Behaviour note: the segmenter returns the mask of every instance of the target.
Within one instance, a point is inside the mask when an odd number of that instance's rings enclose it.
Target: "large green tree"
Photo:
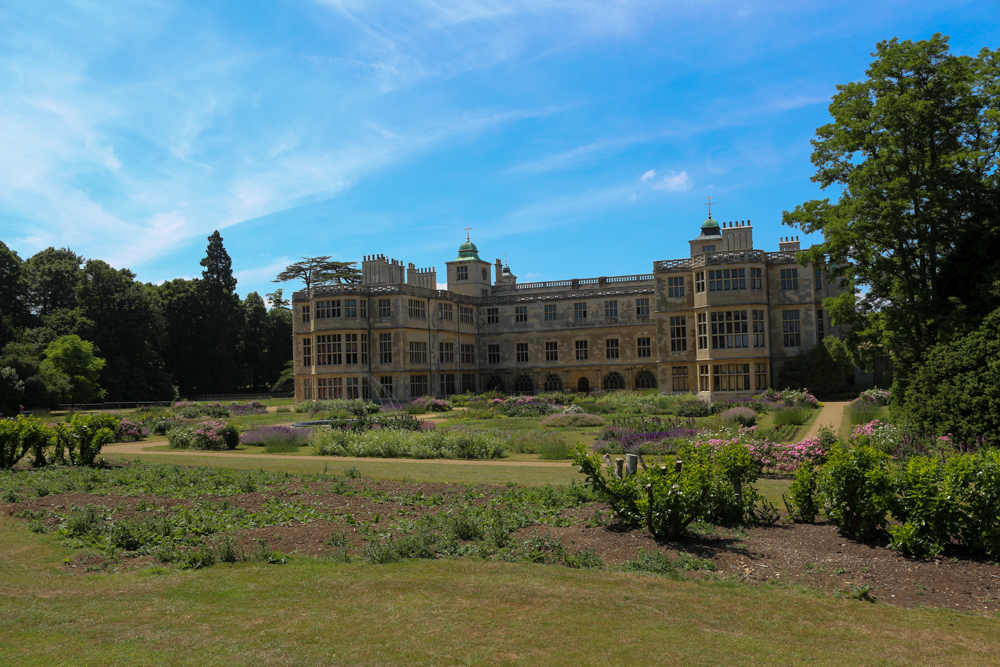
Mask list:
[[[202,333],[205,326],[207,311],[201,298],[198,280],[175,279],[162,284],[155,288],[165,323],[167,338],[164,354],[167,369],[172,374],[174,381],[186,396],[198,391],[205,370],[204,365],[211,362],[206,357],[203,346],[204,342]]]
[[[357,262],[347,262],[332,260],[330,256],[318,256],[320,257],[305,258],[286,267],[272,282],[281,283],[296,280],[302,280],[306,290],[319,286],[330,284],[356,284],[361,282],[361,273],[356,267]]]
[[[244,319],[243,351],[244,369],[249,387],[258,388],[267,383],[266,376],[266,364],[267,342],[266,334],[267,316],[267,309],[263,299],[257,292],[253,291],[247,295],[242,304]]]
[[[45,351],[45,359],[41,365],[42,372],[53,379],[54,383],[64,384],[66,393],[64,398],[71,402],[86,402],[104,396],[104,390],[99,387],[99,377],[105,361],[94,354],[94,347],[92,343],[82,339],[76,335],[68,335],[60,338],[49,345]]]
[[[148,286],[136,282],[134,274],[127,269],[116,270],[101,260],[88,260],[84,266],[77,292],[78,310],[89,326],[81,325],[79,333],[85,338],[92,341],[106,361],[100,380],[109,400],[148,400],[168,398],[172,395],[170,377],[164,368],[163,353],[165,346],[165,323],[157,302]]]
[[[246,381],[240,361],[242,357],[244,321],[242,305],[235,289],[238,281],[233,274],[231,259],[223,244],[223,239],[217,230],[208,238],[209,244],[201,264],[204,268],[198,287],[205,313],[202,322],[199,356],[203,359],[197,385],[199,391],[213,393],[234,391],[245,385]]]
[[[784,214],[784,223],[810,232],[822,231],[825,240],[803,253],[802,261],[818,263],[828,259],[836,275],[854,289],[824,303],[835,323],[852,325],[847,341],[862,360],[886,349],[892,353],[903,394],[907,376],[931,346],[956,331],[969,330],[997,304],[989,289],[1000,276],[1000,181],[1000,51],[983,50],[975,57],[950,54],[947,37],[937,35],[920,42],[892,40],[879,43],[865,80],[838,86],[829,109],[834,121],[819,128],[813,144],[814,182],[840,192],[836,200],[809,201]]]
[[[57,249],[50,247],[27,259],[21,269],[26,285],[27,305],[33,313],[42,316],[50,315],[60,309],[73,309],[76,305],[76,291],[84,259],[68,248]]]
[[[0,345],[6,344],[13,336],[13,328],[21,323],[26,312],[26,308],[24,296],[25,286],[22,269],[23,262],[16,252],[9,249],[7,245],[0,241]]]

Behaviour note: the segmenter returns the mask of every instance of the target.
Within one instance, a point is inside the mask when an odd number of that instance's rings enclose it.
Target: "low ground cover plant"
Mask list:
[[[651,455],[676,451],[677,446],[682,442],[689,441],[699,433],[692,419],[666,419],[658,417],[617,418],[601,432],[594,444],[594,451],[604,454],[639,453]]]
[[[573,427],[593,427],[602,426],[607,422],[604,418],[598,415],[592,415],[584,413],[572,413],[568,414],[552,414],[541,420],[540,425],[544,427],[558,428]]]
[[[773,412],[773,421],[776,426],[788,426],[792,425],[796,426],[804,424],[810,416],[810,409],[799,406],[797,407],[780,407]]]
[[[414,431],[383,429],[354,432],[338,429],[316,429],[308,440],[314,455],[426,459],[433,458],[477,459],[494,459],[504,457],[504,443],[500,438],[488,432],[454,428],[428,431]]]
[[[179,401],[172,404],[171,409],[179,416],[190,419],[201,417],[225,418],[234,415],[267,414],[266,406],[263,402],[255,400],[244,403],[231,402],[228,406],[218,402],[210,403],[198,403],[183,401]]]
[[[308,444],[308,435],[312,433],[310,429],[279,425],[271,425],[242,433],[240,437],[240,444],[248,446],[263,446],[266,453],[294,452],[299,448]]]

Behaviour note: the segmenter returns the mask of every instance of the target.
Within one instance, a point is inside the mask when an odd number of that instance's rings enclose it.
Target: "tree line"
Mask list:
[[[24,260],[0,240],[0,411],[7,415],[20,407],[44,407],[67,401],[169,399],[178,394],[233,393],[245,390],[275,390],[280,378],[288,381],[292,354],[292,314],[280,288],[265,296],[272,302],[269,310],[262,295],[252,291],[241,300],[222,236],[216,230],[209,238],[200,279],[176,279],[156,285],[136,281],[133,271],[114,268],[100,259],[85,259],[68,248],[47,248]]]

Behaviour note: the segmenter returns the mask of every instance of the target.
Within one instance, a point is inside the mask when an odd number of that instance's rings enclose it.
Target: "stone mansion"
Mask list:
[[[571,390],[657,389],[662,392],[692,392],[713,400],[746,396],[774,385],[783,360],[815,344],[832,329],[822,309],[822,300],[839,293],[822,268],[797,263],[798,239],[782,238],[777,253],[755,249],[750,221],[719,224],[709,216],[690,245],[690,258],[654,261],[653,273],[520,284],[500,259],[493,265],[480,259],[477,247],[467,238],[454,260],[447,262],[447,290],[437,290],[437,273],[376,254],[363,258],[361,283],[322,286],[293,294],[295,400],[344,398],[401,399],[497,389],[510,393]]]

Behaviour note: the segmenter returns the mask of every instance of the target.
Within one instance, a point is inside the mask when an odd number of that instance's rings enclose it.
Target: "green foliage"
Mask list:
[[[347,283],[352,284],[361,283],[361,273],[356,267],[356,262],[344,262],[333,260],[328,255],[319,257],[305,258],[286,267],[272,282],[279,283],[302,279],[306,290],[322,285]]]
[[[809,417],[811,413],[810,409],[802,407],[789,407],[785,408],[780,408],[773,413],[773,421],[776,426],[803,425]]]
[[[814,393],[828,394],[846,390],[854,374],[854,367],[847,349],[841,340],[833,336],[826,336],[809,350],[800,351],[794,358],[786,360],[780,371],[779,378],[779,386],[803,387]]]
[[[11,420],[5,419],[0,421],[0,469],[8,469],[17,463],[28,451],[29,445],[23,438],[21,428],[18,420]]]
[[[417,432],[402,430],[384,429],[355,432],[338,429],[318,429],[310,435],[310,445],[315,455],[399,458],[445,458],[468,459],[491,459],[504,457],[504,442],[497,436],[487,432],[456,429]]]
[[[53,342],[45,350],[45,360],[41,365],[42,372],[48,376],[64,377],[68,385],[68,393],[66,397],[70,402],[86,402],[105,395],[98,383],[101,371],[104,367],[105,360],[94,356],[93,343],[83,340],[75,334],[64,336]]]
[[[672,559],[665,554],[655,551],[649,552],[641,548],[636,557],[625,562],[622,566],[623,571],[662,575],[675,575],[685,571],[702,570],[714,571],[716,567],[712,561],[705,559],[700,559],[687,552],[679,552],[677,559]]]
[[[976,57],[949,54],[948,38],[936,34],[929,40],[916,42],[893,40],[877,43],[876,58],[863,81],[840,85],[829,107],[833,122],[818,129],[811,159],[818,170],[813,180],[840,193],[838,202],[810,201],[785,214],[783,222],[807,233],[823,231],[824,241],[803,254],[799,261],[823,264],[829,260],[833,276],[846,278],[849,286],[866,286],[866,298],[855,300],[853,290],[823,303],[836,324],[854,325],[847,337],[848,347],[870,365],[873,355],[888,349],[894,354],[896,379],[903,381],[929,348],[968,320],[976,321],[998,305],[990,289],[1000,275],[1000,260],[992,249],[1000,246],[1000,220],[995,213],[996,172],[1000,162],[1000,56],[1000,51],[982,50]]]
[[[565,427],[590,427],[603,426],[606,422],[604,418],[597,415],[593,415],[584,413],[571,413],[569,414],[553,414],[548,416],[541,420],[540,425],[544,427],[560,428]]]
[[[25,386],[14,369],[9,367],[0,367],[0,416],[7,415],[17,414],[24,396]]]
[[[883,412],[882,407],[876,404],[863,401],[859,401],[848,405],[845,409],[845,415],[851,425],[855,425],[866,424],[882,416]]]
[[[562,460],[570,458],[570,447],[563,441],[546,443],[539,448],[540,458],[544,460]]]
[[[937,434],[952,433],[958,441],[970,443],[984,437],[995,443],[1000,443],[1000,335],[1000,308],[987,315],[978,329],[933,347],[909,379],[909,389],[900,411],[917,429]]]
[[[820,507],[817,497],[817,488],[818,472],[811,461],[805,461],[798,469],[790,488],[791,502],[785,497],[786,507],[792,519],[798,522],[813,523],[820,512]]]
[[[861,540],[873,540],[883,535],[887,525],[887,514],[893,503],[893,490],[890,461],[888,455],[869,446],[863,445],[850,448],[838,445],[832,448],[828,456],[828,460],[821,470],[817,486],[826,503],[826,513],[830,520],[848,535]]]

